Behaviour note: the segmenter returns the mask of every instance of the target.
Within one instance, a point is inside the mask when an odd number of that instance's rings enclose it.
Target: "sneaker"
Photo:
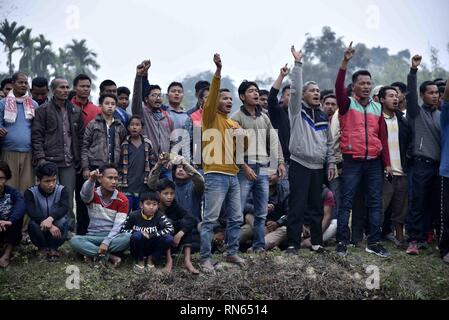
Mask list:
[[[365,249],[367,253],[372,253],[378,256],[385,258],[387,258],[391,256],[389,252],[381,245],[380,244],[376,244],[374,245],[370,245]]]
[[[145,272],[150,273],[154,272],[155,268],[155,265],[152,263],[147,263],[145,267]]]
[[[339,256],[344,257],[347,255],[347,247],[346,245],[342,243],[338,243],[336,247],[336,251]]]
[[[242,258],[237,255],[233,255],[231,256],[226,256],[225,259],[226,262],[235,264],[241,267],[244,267],[246,265],[246,261]]]
[[[414,241],[410,242],[408,247],[406,251],[407,254],[412,255],[418,255],[419,253],[418,245],[417,241]]]
[[[316,246],[314,246],[310,247],[310,251],[311,251],[315,253],[322,254],[327,253],[327,251],[320,245]]]
[[[298,249],[293,246],[289,246],[286,250],[287,251],[285,251],[287,255],[297,255],[298,253]]]
[[[145,273],[145,266],[137,264],[135,264],[133,268],[133,272],[139,275],[140,275]]]

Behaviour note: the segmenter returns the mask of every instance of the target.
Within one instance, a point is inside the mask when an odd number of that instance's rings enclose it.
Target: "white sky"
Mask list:
[[[328,25],[346,41],[363,42],[369,47],[381,45],[390,49],[390,54],[406,49],[428,57],[430,45],[440,48],[440,58],[444,67],[449,68],[449,55],[446,48],[449,41],[449,1],[445,0],[327,0],[323,1],[251,0],[230,0],[222,1],[208,0],[186,1],[174,0],[168,1],[128,0],[124,1],[98,0],[0,0],[2,11],[0,18],[5,19],[5,8],[16,6],[7,15],[8,19],[32,28],[34,37],[41,33],[53,42],[54,50],[70,42],[74,38],[79,40],[85,38],[89,48],[98,54],[98,62],[101,66],[98,75],[97,85],[106,78],[114,80],[119,86],[125,85],[132,88],[136,65],[146,58],[151,58],[150,82],[160,84],[164,89],[173,80],[180,80],[187,74],[214,69],[212,58],[215,52],[221,53],[224,66],[222,75],[228,75],[238,83],[244,79],[252,80],[259,76],[277,76],[279,68],[292,60],[289,50],[292,43],[301,48],[308,32],[314,36],[320,35],[323,26]],[[0,53],[0,70],[6,71],[6,54]],[[16,52],[15,62],[20,56]]]

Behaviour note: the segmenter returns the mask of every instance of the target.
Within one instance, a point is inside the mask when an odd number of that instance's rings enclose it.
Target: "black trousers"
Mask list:
[[[81,173],[77,173],[76,178],[75,194],[76,208],[76,235],[86,235],[90,221],[87,208],[85,204],[81,199],[80,193],[83,185],[86,180],[84,180],[82,172]]]
[[[411,207],[409,211],[409,215],[407,221],[407,229],[409,237],[408,241],[413,241],[424,242],[426,239],[426,233],[432,230],[440,214],[440,200],[441,192],[440,188],[439,165],[438,163],[431,163],[419,160],[415,160],[411,168],[412,180],[412,184]]]
[[[322,189],[324,176],[324,169],[311,170],[294,161],[291,161],[289,171],[290,196],[289,197],[289,211],[287,221],[287,234],[289,245],[299,249],[301,242],[301,237],[306,211],[309,216],[311,239],[312,245],[322,245],[322,221],[324,213],[323,210]]]

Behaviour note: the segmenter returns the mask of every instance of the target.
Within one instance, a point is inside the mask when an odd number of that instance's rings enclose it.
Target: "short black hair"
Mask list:
[[[160,192],[164,190],[169,188],[175,190],[176,190],[176,187],[174,182],[167,178],[166,178],[159,180],[159,182],[157,184],[157,191]]]
[[[101,82],[100,87],[100,93],[105,91],[105,87],[110,86],[116,86],[116,83],[113,81],[109,79],[108,79]]]
[[[36,167],[36,175],[39,180],[43,179],[46,175],[48,177],[52,177],[57,176],[58,172],[58,168],[56,164],[52,162],[44,162]]]
[[[242,95],[244,95],[248,89],[252,86],[255,86],[259,92],[259,88],[256,82],[244,80],[240,85],[238,89],[238,92],[239,96]]]
[[[368,77],[372,78],[371,73],[369,71],[365,70],[360,70],[356,72],[352,75],[352,82],[354,85],[357,81],[360,75],[361,76],[370,76]]]
[[[222,88],[221,90],[220,88],[220,93],[226,92],[230,93],[231,91],[230,90],[226,88]]]
[[[172,82],[168,87],[167,92],[169,92],[172,87],[179,87],[183,90],[184,90],[183,87],[182,83],[178,82]]]
[[[283,87],[282,90],[282,95],[284,95],[285,91],[286,91],[291,89],[291,85],[287,85]]]
[[[7,78],[1,81],[0,90],[3,90],[6,85],[8,84],[12,84],[13,82],[12,78]]]
[[[12,178],[12,175],[11,170],[7,162],[2,160],[0,160],[0,171],[1,171],[5,174],[6,180],[8,180]]]
[[[117,96],[116,96],[113,94],[102,94],[99,99],[99,103],[100,105],[104,102],[105,98],[109,98],[107,97],[114,99],[117,104],[118,101]]]
[[[195,88],[195,92],[198,97],[198,95],[201,89],[207,88],[210,87],[210,83],[207,81],[201,80],[197,82],[196,81]]]
[[[390,86],[399,88],[401,92],[405,94],[407,91],[407,85],[405,83],[401,82],[395,82],[390,85]]]
[[[127,87],[119,87],[117,90],[117,96],[124,94],[128,96],[130,96],[131,92],[130,91]]]
[[[392,86],[385,86],[381,88],[378,94],[379,99],[385,99],[387,91],[389,90],[393,90],[397,92],[398,93],[396,88]]]
[[[107,170],[110,169],[115,169],[118,173],[118,169],[116,165],[114,164],[106,164],[102,166],[98,169],[101,175],[102,174]]]
[[[155,90],[159,90],[162,91],[161,87],[158,85],[150,85],[150,86],[145,88],[144,95],[144,97],[148,97],[151,93],[151,92]]]
[[[435,82],[433,81],[424,81],[420,86],[420,92],[421,94],[425,94],[427,90],[427,87],[430,86],[437,86]]]
[[[269,95],[269,91],[262,89],[263,90],[259,90],[259,96],[265,95],[268,96]]]
[[[146,201],[154,201],[158,203],[160,202],[160,198],[157,192],[149,191],[148,192],[144,192],[140,194],[140,202],[143,203]]]
[[[322,99],[323,105],[326,101],[326,100],[330,98],[337,99],[335,94],[333,93],[334,92],[330,93],[324,96]]]
[[[323,100],[324,100],[325,97],[329,95],[334,93],[333,90],[329,89],[327,89],[320,92],[320,99]]]
[[[48,79],[47,79],[43,77],[37,77],[32,80],[32,85],[31,89],[33,89],[35,87],[43,88],[44,86],[48,91],[49,87],[49,84]]]
[[[68,100],[71,101],[76,95],[76,91],[72,89],[71,91],[70,89],[68,96]]]
[[[78,82],[84,80],[89,80],[90,83],[92,83],[91,78],[88,76],[84,74],[80,74],[76,76],[73,81],[73,87],[77,86]]]
[[[128,125],[128,127],[131,123],[131,121],[135,119],[140,121],[143,128],[144,124],[144,122],[141,116],[139,115],[132,115],[129,120]]]
[[[207,87],[201,88],[198,93],[198,95],[197,93],[198,99],[203,99],[204,97],[205,92],[210,90],[210,88],[208,85]]]

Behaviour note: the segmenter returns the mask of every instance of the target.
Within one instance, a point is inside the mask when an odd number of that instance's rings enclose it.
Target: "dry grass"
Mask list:
[[[417,257],[411,257],[391,246],[387,246],[392,253],[392,259],[383,259],[366,253],[361,249],[351,247],[348,257],[340,258],[334,252],[334,247],[329,247],[329,254],[317,255],[304,250],[298,256],[290,257],[278,251],[257,255],[243,255],[248,263],[245,269],[221,262],[215,275],[202,274],[198,276],[189,275],[181,266],[183,260],[175,258],[175,270],[169,275],[165,275],[158,271],[140,276],[135,275],[132,271],[132,262],[128,256],[123,265],[117,269],[101,264],[90,266],[86,265],[65,245],[62,250],[66,253],[59,263],[40,262],[33,255],[33,250],[30,246],[22,248],[16,254],[10,267],[5,270],[0,270],[0,299],[126,299],[185,300],[196,299],[200,300],[215,299],[247,300],[352,299],[449,299],[449,266],[442,262],[435,249],[429,249]],[[65,285],[67,276],[66,269],[70,265],[79,266],[81,276],[80,289],[68,290]],[[378,266],[380,273],[380,289],[369,290],[366,285],[367,276],[366,267],[370,265]],[[198,263],[198,255],[194,255],[194,263]],[[221,260],[221,256],[216,256],[216,260]]]

